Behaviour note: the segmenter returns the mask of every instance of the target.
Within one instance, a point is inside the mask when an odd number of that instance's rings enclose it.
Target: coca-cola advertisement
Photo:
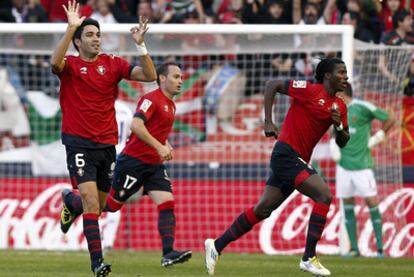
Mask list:
[[[86,249],[86,244],[83,237],[82,220],[77,220],[66,235],[62,234],[59,223],[61,205],[60,192],[66,187],[71,187],[66,178],[0,178],[0,249],[30,249],[71,250]],[[175,180],[174,185],[177,224],[176,237],[176,247],[202,251],[204,238],[220,235],[239,213],[255,204],[263,189],[263,183],[254,181],[186,180]],[[231,244],[227,251],[272,254],[299,254],[303,252],[308,221],[313,203],[309,198],[295,192],[267,219],[238,241]],[[383,215],[383,236],[385,255],[391,257],[414,257],[414,184],[405,186],[381,197],[379,208]],[[149,199],[145,198],[138,202],[131,202],[124,206],[119,217],[111,222],[116,232],[103,240],[112,242],[115,249],[159,250],[161,246],[157,228],[157,208]],[[338,202],[336,199],[331,205],[326,226],[317,250],[322,254],[339,254],[340,222],[340,211]],[[358,218],[358,243],[362,255],[371,256],[375,254],[375,239],[368,209],[359,201],[354,211]],[[110,222],[104,213],[99,225],[104,231]]]

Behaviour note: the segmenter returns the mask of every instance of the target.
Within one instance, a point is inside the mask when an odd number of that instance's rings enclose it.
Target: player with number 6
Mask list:
[[[62,112],[62,142],[65,146],[67,155],[67,165],[73,187],[79,189],[83,208],[83,225],[91,262],[91,270],[95,276],[107,276],[111,270],[111,266],[103,261],[100,233],[98,219],[105,206],[107,194],[110,188],[115,164],[115,146],[118,141],[118,133],[116,121],[114,104],[118,94],[118,82],[123,79],[127,79],[146,82],[156,81],[156,70],[144,44],[144,36],[148,29],[147,20],[140,18],[139,25],[131,29],[131,35],[137,46],[140,59],[141,67],[132,65],[120,57],[100,52],[101,40],[100,24],[91,18],[80,17],[79,12],[79,3],[70,0],[63,8],[67,16],[68,26],[63,36],[54,50],[51,59],[52,72],[57,75],[60,81],[60,101]],[[64,204],[61,215],[61,229],[65,233],[78,214]],[[65,55],[71,42],[80,55]],[[62,198],[66,195],[68,191],[63,191]]]

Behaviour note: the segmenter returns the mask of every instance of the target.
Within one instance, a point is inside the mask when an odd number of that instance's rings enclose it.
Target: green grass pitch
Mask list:
[[[89,268],[89,255],[85,252],[23,251],[2,250],[0,254],[0,276],[5,277],[31,276],[35,277],[64,276],[72,277],[93,276]],[[160,252],[111,251],[106,256],[106,261],[111,262],[113,271],[111,276],[134,277],[187,277],[208,276],[205,271],[202,253],[195,253],[189,262],[168,268],[160,267]],[[269,256],[262,254],[234,254],[226,253],[220,259],[217,267],[215,276],[220,277],[245,277],[290,276],[300,277],[313,276],[303,272],[298,269],[299,256]],[[395,259],[387,258],[383,259],[363,258],[344,258],[336,256],[321,256],[322,263],[331,270],[332,276],[359,276],[364,277],[369,276],[378,277],[382,276],[393,277],[414,276],[414,259]]]

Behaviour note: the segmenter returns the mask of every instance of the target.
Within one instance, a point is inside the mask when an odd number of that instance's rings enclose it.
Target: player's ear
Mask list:
[[[324,75],[325,78],[329,80],[331,80],[331,79],[333,75],[331,72],[326,72]]]
[[[74,41],[75,45],[79,48],[80,48],[81,40],[79,38],[75,38]]]

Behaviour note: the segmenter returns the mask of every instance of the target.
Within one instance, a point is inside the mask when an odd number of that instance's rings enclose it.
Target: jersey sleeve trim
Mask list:
[[[134,115],[134,117],[140,118],[145,122],[143,123],[147,123],[147,121],[148,121],[146,117],[143,113],[139,112],[136,112]]]
[[[129,77],[131,77],[132,72],[135,66],[136,65],[129,65],[128,74]]]

